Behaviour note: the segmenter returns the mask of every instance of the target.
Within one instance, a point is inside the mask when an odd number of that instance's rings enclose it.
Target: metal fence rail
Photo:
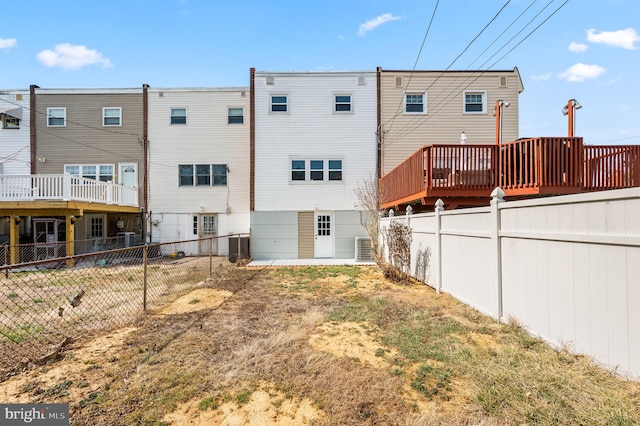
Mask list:
[[[239,238],[232,236],[145,245],[129,248],[117,249],[88,254],[0,267],[0,381],[12,373],[26,367],[44,363],[71,340],[131,323],[148,308],[161,305],[170,295],[186,290],[211,277],[214,267],[214,256],[185,256],[185,249],[188,245],[197,244],[201,247],[214,247],[217,238]]]

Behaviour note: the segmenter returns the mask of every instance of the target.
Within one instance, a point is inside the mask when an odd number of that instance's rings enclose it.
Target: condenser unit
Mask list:
[[[371,242],[370,238],[356,237],[355,240],[355,260],[358,262],[369,262],[373,261],[373,256],[372,251]]]

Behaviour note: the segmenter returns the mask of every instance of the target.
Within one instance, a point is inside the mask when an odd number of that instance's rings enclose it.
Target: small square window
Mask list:
[[[194,182],[194,169],[193,165],[179,165],[179,186],[193,186]]]
[[[351,95],[335,95],[335,103],[334,112],[351,112],[352,110],[352,104]]]
[[[223,186],[227,185],[227,164],[217,165],[213,164],[213,186]]]
[[[288,97],[285,95],[272,95],[271,98],[271,112],[278,113],[284,113],[288,112]]]
[[[47,108],[47,127],[62,127],[66,126],[66,108]]]
[[[122,112],[121,108],[117,107],[118,108],[103,108],[103,126],[121,126],[121,112]]]
[[[172,108],[171,111],[170,123],[173,125],[186,125],[187,123],[187,112],[186,108]]]
[[[420,114],[425,112],[424,104],[424,100],[425,94],[405,94],[405,113],[415,113]]]
[[[243,124],[244,120],[243,121],[244,115],[244,109],[242,108],[228,108],[228,124]]]
[[[320,181],[324,180],[324,161],[322,160],[311,160],[310,163],[310,180],[315,181]]]
[[[305,181],[306,179],[305,160],[292,160],[291,173],[291,180],[296,181]]]

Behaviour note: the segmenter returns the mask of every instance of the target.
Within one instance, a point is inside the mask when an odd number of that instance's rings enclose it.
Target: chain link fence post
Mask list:
[[[147,307],[147,292],[148,258],[148,245],[144,243],[143,248],[143,310],[146,311]]]
[[[213,253],[212,255],[213,247],[213,237],[210,237],[209,240],[209,251],[208,249],[209,255],[209,279],[212,279],[213,271]]]

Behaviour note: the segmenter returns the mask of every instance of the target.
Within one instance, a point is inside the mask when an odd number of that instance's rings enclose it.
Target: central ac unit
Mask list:
[[[373,261],[373,257],[371,244],[371,240],[369,238],[359,237],[355,237],[355,260],[358,262],[369,262]]]

